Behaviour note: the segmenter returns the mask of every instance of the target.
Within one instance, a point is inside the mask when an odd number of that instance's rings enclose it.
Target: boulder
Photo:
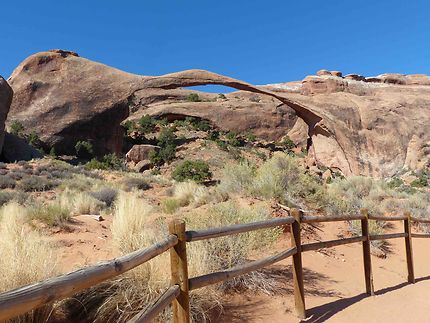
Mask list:
[[[332,75],[330,71],[323,69],[318,71],[317,71],[316,75],[319,76],[330,76]]]
[[[23,160],[28,161],[32,159],[38,158],[42,158],[43,154],[38,150],[32,146],[27,143],[27,141],[17,136],[10,134],[6,132],[5,135],[2,155],[4,160],[8,162],[14,162]]]
[[[330,74],[333,76],[338,77],[342,77],[342,72],[338,71],[330,71]]]
[[[161,148],[158,146],[151,145],[145,144],[141,144],[139,145],[134,145],[129,151],[126,155],[126,160],[129,164],[131,162],[136,164],[144,160],[149,160],[150,154],[155,151],[157,151]]]
[[[356,74],[348,74],[344,76],[344,79],[349,80],[360,81],[364,81],[367,79],[364,76]]]
[[[0,76],[0,152],[1,154],[4,140],[5,133],[4,135],[6,117],[7,117],[10,107],[12,101],[13,93],[12,89],[9,85],[4,79],[4,78]]]

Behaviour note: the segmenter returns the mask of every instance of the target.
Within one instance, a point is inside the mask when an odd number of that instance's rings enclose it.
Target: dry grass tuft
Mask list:
[[[13,201],[3,206],[0,210],[0,248],[1,255],[0,260],[2,271],[0,278],[0,292],[11,290],[19,287],[49,278],[56,274],[55,264],[52,249],[48,243],[42,239],[40,235],[25,225],[28,217],[26,209]],[[47,322],[52,313],[54,306],[51,304],[28,313],[8,322]]]

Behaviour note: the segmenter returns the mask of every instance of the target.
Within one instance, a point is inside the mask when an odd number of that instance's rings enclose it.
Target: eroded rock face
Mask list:
[[[407,75],[385,74],[370,82],[358,76],[347,76],[343,78],[324,75],[307,78],[303,81],[302,94],[290,93],[279,93],[297,103],[312,110],[316,114],[321,117],[321,121],[310,131],[312,138],[312,144],[310,148],[310,154],[318,164],[341,170],[346,175],[363,175],[379,177],[392,176],[404,169],[422,169],[430,166],[430,86],[426,86],[427,77],[421,75],[417,76]]]
[[[123,131],[119,123],[129,115],[128,100],[139,84],[140,78],[136,76],[78,57],[75,53],[63,51],[52,51],[39,53],[29,57],[17,67],[10,78],[9,83],[16,93],[10,111],[8,122],[19,120],[27,131],[35,131],[47,149],[54,146],[57,153],[63,154],[74,153],[74,147],[77,141],[90,140],[94,143],[94,149],[97,154],[105,154],[109,152],[121,152]]]
[[[54,146],[58,153],[74,154],[75,143],[80,140],[92,140],[96,153],[121,152],[123,133],[120,122],[127,118],[137,118],[145,114],[163,117],[173,120],[193,116],[208,120],[213,126],[223,130],[241,132],[251,131],[262,139],[278,140],[288,134],[295,142],[307,147],[316,164],[338,169],[347,175],[391,176],[404,168],[421,169],[429,163],[430,131],[430,77],[423,75],[386,74],[366,78],[357,74],[343,76],[340,72],[319,71],[317,76],[309,76],[301,82],[280,83],[258,87],[232,78],[201,70],[191,70],[159,76],[142,76],[130,74],[79,57],[74,53],[62,51],[53,51],[35,54],[24,61],[14,72],[9,81],[16,94],[10,110],[8,121],[20,120],[25,128],[36,132],[47,147]],[[187,102],[187,95],[193,91],[182,89],[186,86],[215,84],[233,87],[239,91],[220,97],[215,94],[199,92],[202,100],[198,102]]]
[[[4,139],[5,124],[6,118],[8,114],[12,100],[13,94],[12,88],[9,85],[4,79],[4,78],[0,76],[0,152],[1,154],[2,150]]]
[[[227,130],[249,130],[271,139],[279,139],[293,126],[299,114],[306,120],[319,119],[309,111],[297,105],[293,107],[285,105],[290,100],[281,98],[274,94],[241,81],[202,70],[192,70],[155,77],[134,75],[82,58],[71,52],[56,50],[32,55],[17,67],[10,78],[10,83],[15,92],[15,98],[11,107],[8,122],[20,121],[28,131],[35,131],[48,151],[53,146],[58,154],[74,154],[76,141],[90,140],[93,144],[95,153],[101,155],[112,152],[120,154],[123,141],[123,130],[119,123],[129,116],[129,111],[146,114],[164,115],[181,113],[192,116],[201,116],[220,128]],[[249,100],[240,95],[225,102],[187,102],[186,97],[190,92],[180,88],[184,87],[207,84],[219,84],[246,91],[254,92],[257,98],[253,108],[239,112],[237,108],[244,109]],[[263,102],[259,102],[261,93],[273,97]],[[278,112],[277,106],[284,105]],[[169,103],[179,104],[174,106]]]

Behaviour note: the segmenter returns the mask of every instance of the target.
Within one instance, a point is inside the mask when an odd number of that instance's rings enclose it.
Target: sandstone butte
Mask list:
[[[36,132],[46,147],[54,147],[58,153],[73,154],[75,142],[82,140],[92,140],[97,154],[120,152],[123,144],[123,130],[120,124],[127,119],[135,119],[147,114],[172,120],[192,116],[207,120],[214,126],[222,130],[241,132],[250,131],[262,140],[279,140],[288,135],[297,145],[307,148],[309,156],[318,164],[342,171],[346,175],[362,175],[380,177],[392,176],[404,169],[421,169],[428,166],[430,151],[430,77],[425,75],[384,74],[374,77],[366,77],[356,74],[342,76],[342,72],[321,70],[316,75],[306,77],[303,81],[255,86],[242,81],[203,70],[190,70],[159,76],[143,76],[127,73],[111,67],[85,59],[72,52],[60,50],[53,50],[32,55],[21,63],[7,80],[14,93],[12,104],[10,105],[11,91],[4,79],[0,79],[0,149],[2,141],[5,118],[9,110],[6,124],[18,120],[26,128]],[[190,102],[186,100],[188,95],[196,91],[183,89],[187,87],[211,84],[223,85],[239,90],[222,96],[212,93],[198,92],[202,102]]]

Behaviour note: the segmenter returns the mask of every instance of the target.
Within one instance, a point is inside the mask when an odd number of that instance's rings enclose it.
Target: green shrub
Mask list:
[[[206,132],[210,130],[211,128],[211,127],[208,121],[199,118],[193,117],[187,117],[185,120],[186,123],[190,124],[191,127],[196,130],[200,131],[204,131]]]
[[[23,137],[24,135],[24,127],[21,122],[15,120],[14,122],[13,120],[9,127],[9,132],[14,135],[16,136]]]
[[[228,144],[235,147],[241,146],[242,144],[238,136],[235,132],[229,132],[226,134],[227,142]]]
[[[172,161],[176,156],[176,136],[172,128],[166,127],[162,129],[158,138],[158,146],[161,148],[157,151],[152,151],[149,155],[150,160],[152,164],[159,166],[165,163]]]
[[[28,143],[34,147],[40,147],[41,143],[41,142],[38,135],[33,131],[28,135],[26,139]]]
[[[212,130],[208,132],[208,137],[206,137],[210,140],[215,141],[219,139],[220,135],[219,131],[213,130]]]
[[[387,186],[391,189],[398,188],[402,186],[404,184],[402,179],[395,177],[396,178],[392,178],[387,184]]]
[[[249,142],[254,142],[256,139],[255,133],[254,135],[253,133],[249,131],[245,133],[245,139]]]
[[[200,102],[201,100],[198,94],[196,93],[190,93],[187,97],[187,101],[192,102]]]
[[[226,151],[228,151],[228,146],[226,142],[220,139],[216,139],[215,142],[220,149]]]
[[[185,160],[176,167],[172,175],[172,178],[178,181],[182,181],[191,180],[197,182],[202,182],[211,179],[212,175],[209,169],[208,163],[202,160]]]
[[[50,226],[58,226],[62,227],[69,223],[71,219],[70,210],[59,205],[55,204],[51,205],[49,204],[47,205],[32,207],[29,214],[31,219],[40,221]]]
[[[419,188],[428,186],[428,177],[425,175],[423,174],[418,177],[418,178],[413,181],[412,181],[410,185],[413,187],[415,187]]]
[[[220,188],[224,191],[230,193],[242,193],[248,191],[252,185],[253,181],[255,177],[255,168],[247,163],[232,164],[227,165],[223,168],[221,177]]]
[[[76,155],[81,158],[85,158],[86,159],[90,158],[94,156],[93,146],[90,142],[86,141],[78,141],[75,146]]]
[[[124,165],[123,160],[114,154],[108,154],[99,159],[94,158],[86,164],[85,163],[85,168],[88,170],[98,169],[99,170],[122,170],[124,169]]]
[[[127,135],[129,135],[133,132],[138,130],[138,128],[135,123],[136,122],[130,121],[132,120],[128,120],[123,123],[122,122],[122,126],[125,130]]]
[[[155,130],[155,127],[157,123],[155,119],[149,115],[144,115],[139,119],[138,123],[139,129],[138,127],[139,132],[143,133],[144,134],[152,132]]]
[[[287,136],[282,140],[281,145],[287,149],[287,150],[291,150],[296,147],[295,143]]]

